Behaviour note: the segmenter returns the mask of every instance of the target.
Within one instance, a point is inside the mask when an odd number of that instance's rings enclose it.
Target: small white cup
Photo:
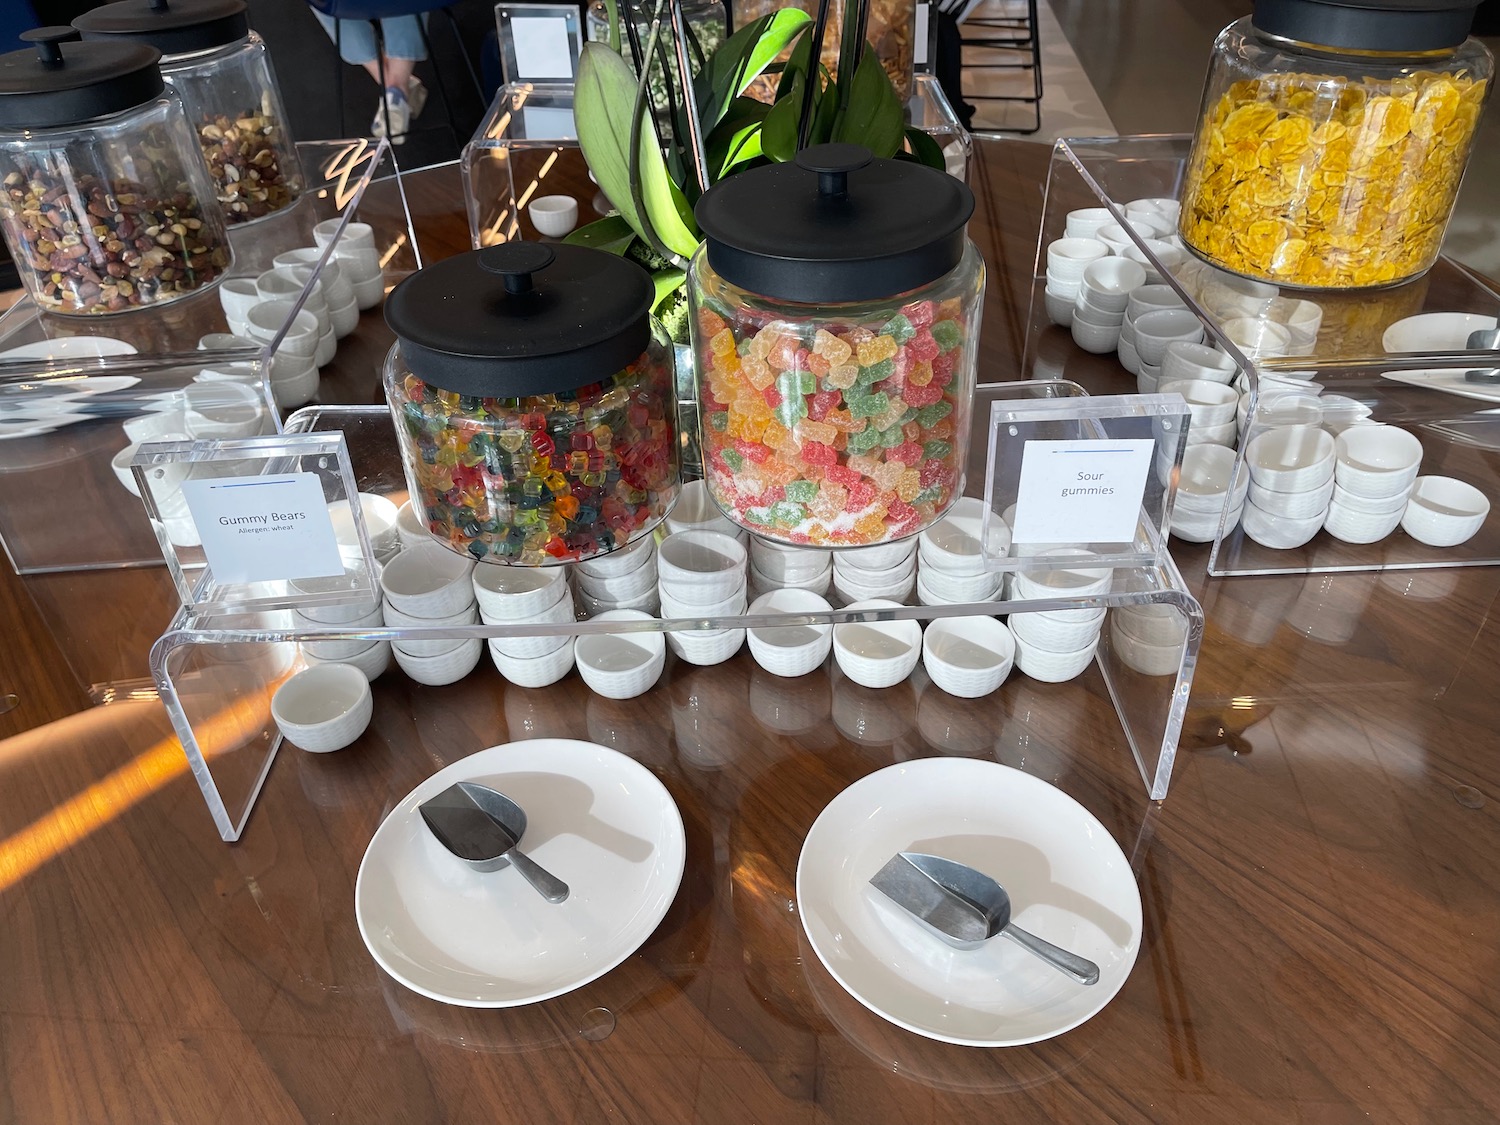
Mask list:
[[[938,618],[929,625],[923,636],[923,665],[934,684],[947,693],[962,698],[979,698],[994,692],[1009,674],[1015,658],[1015,639],[1006,625],[991,617]]]
[[[579,562],[576,566],[579,573],[595,577],[616,577],[627,573],[643,565],[655,556],[655,539],[650,533],[637,535],[623,546]]]
[[[1068,238],[1096,238],[1099,230],[1103,227],[1115,224],[1115,217],[1106,207],[1093,207],[1074,210],[1067,213],[1065,221],[1065,233]]]
[[[230,327],[231,334],[241,334],[250,308],[263,300],[252,278],[239,277],[226,279],[220,283],[217,290],[220,303]]]
[[[1180,295],[1170,286],[1159,282],[1144,285],[1129,294],[1126,309],[1126,320],[1132,322],[1141,314],[1161,308],[1178,308],[1185,307],[1185,303]]]
[[[1353,427],[1342,432],[1336,440],[1337,464],[1335,474],[1339,484],[1352,494],[1373,499],[1393,496],[1407,492],[1417,476],[1423,453],[1421,442],[1416,436],[1399,427],[1386,425]]]
[[[1400,525],[1405,507],[1404,496],[1402,505],[1393,512],[1380,514],[1357,511],[1331,502],[1324,520],[1324,529],[1335,538],[1350,544],[1367,544],[1377,542],[1391,534]]]
[[[1132,292],[1146,284],[1146,270],[1141,264],[1126,258],[1098,258],[1084,268],[1080,284],[1080,300],[1086,291],[1089,295],[1089,300],[1096,308],[1116,310],[1123,314]]]
[[[679,601],[692,604],[706,604],[719,601],[746,585],[747,550],[736,538],[719,532],[694,530],[667,536],[657,549],[659,585],[670,590]]]
[[[1160,393],[1176,393],[1182,396],[1190,410],[1194,427],[1203,426],[1217,426],[1234,423],[1239,396],[1228,384],[1204,380],[1186,380],[1168,381],[1164,379],[1157,385]]]
[[[1248,493],[1248,499],[1266,514],[1294,519],[1309,519],[1327,511],[1336,486],[1331,477],[1324,485],[1304,491],[1286,492],[1270,490],[1255,482],[1251,482]]]
[[[1196,315],[1187,309],[1160,309],[1142,314],[1134,323],[1135,345],[1142,360],[1154,366],[1162,365],[1168,345],[1175,342],[1199,343],[1203,338],[1203,328]]]
[[[1048,278],[1066,282],[1070,281],[1077,282],[1082,276],[1087,265],[1110,254],[1109,248],[1097,239],[1066,237],[1049,243],[1046,249],[1047,271]]]
[[[389,603],[402,612],[414,617],[441,618],[462,611],[476,599],[470,577],[475,565],[473,561],[434,543],[428,543],[401,552],[384,567],[381,577],[382,588]]]
[[[750,563],[764,577],[779,585],[799,582],[814,578],[828,570],[831,562],[831,551],[775,544],[752,536],[749,540]]]
[[[479,609],[486,619],[494,621],[515,621],[533,617],[566,598],[567,588],[565,568],[560,566],[546,567],[515,567],[493,564],[476,565],[470,577]],[[427,535],[425,544],[420,540],[408,546],[431,546],[431,537]]]
[[[1335,452],[1334,439],[1318,426],[1300,425],[1269,429],[1252,438],[1244,451],[1252,479],[1268,489],[1281,492],[1307,491],[1320,487],[1334,475]]]
[[[1078,651],[1091,645],[1099,635],[1107,611],[1102,606],[1088,616],[1065,618],[1055,614],[1032,612],[1021,612],[1010,614],[1009,625],[1014,636],[1041,651],[1064,653]]]
[[[287,298],[259,302],[249,309],[244,326],[246,334],[263,344],[270,344],[284,326],[289,326],[276,352],[277,356],[285,355],[308,360],[315,360],[320,337],[316,318],[304,308],[292,316],[293,302]]]
[[[1016,666],[1030,678],[1043,682],[1064,682],[1075,678],[1083,673],[1092,662],[1098,645],[1097,637],[1088,647],[1072,652],[1056,652],[1039,649],[1016,636]]]
[[[727,519],[714,501],[705,481],[700,479],[685,483],[681,487],[676,501],[665,520],[669,534],[695,529],[716,531],[739,538],[743,542],[749,534]]]
[[[1403,513],[1400,526],[1413,538],[1429,546],[1450,547],[1459,545],[1473,537],[1483,524],[1490,510],[1490,501],[1480,490],[1465,482],[1446,476],[1426,476],[1417,478]]]
[[[1044,551],[1037,557],[1068,560],[1080,564],[1069,568],[1023,570],[1016,572],[1012,579],[1013,596],[1018,600],[1033,600],[1072,596],[1091,596],[1108,592],[1113,580],[1113,570],[1108,568],[1090,568],[1086,564],[1097,556],[1083,548],[1064,547]]]
[[[868,688],[884,688],[902,682],[910,675],[921,655],[922,635],[920,626],[913,619],[867,622],[847,622],[833,626],[833,651],[839,667],[850,680]],[[852,603],[847,608],[853,610],[876,610],[901,608],[895,601],[876,599]]]
[[[1167,345],[1162,363],[1163,377],[1172,380],[1201,380],[1227,384],[1233,379],[1237,369],[1233,359],[1223,352],[1206,344],[1187,341],[1173,341]]]
[[[666,643],[663,634],[658,631],[614,634],[591,634],[578,637],[574,647],[575,659],[580,675],[593,691],[610,699],[627,699],[641,695],[655,684],[664,668]],[[597,615],[593,621],[651,620],[651,615],[636,610],[614,610]]]
[[[823,624],[753,628],[748,631],[748,642],[752,656],[763,669],[777,676],[792,678],[809,674],[823,664],[832,647],[832,626]],[[748,615],[781,614],[791,615],[828,611],[831,607],[826,599],[810,591],[795,589],[778,589],[761,595],[749,606]]]
[[[1294,549],[1304,545],[1313,538],[1322,527],[1326,513],[1321,512],[1311,517],[1294,519],[1290,517],[1273,515],[1265,512],[1254,504],[1246,502],[1242,516],[1242,525],[1247,535],[1257,543],[1272,549]]]
[[[398,508],[397,531],[403,548],[432,543],[433,538],[410,498],[409,499]]]
[[[574,666],[574,645],[568,642],[551,652],[535,658],[521,658],[509,656],[497,649],[493,643],[488,646],[492,661],[503,678],[519,687],[528,688],[546,687],[563,679]]]
[[[1291,337],[1286,327],[1266,319],[1242,317],[1225,320],[1221,329],[1226,338],[1235,345],[1250,359],[1285,356],[1290,353]]]
[[[944,518],[923,531],[919,538],[919,556],[924,569],[943,571],[953,575],[979,575],[987,573],[985,559],[1003,557],[1008,553],[1011,540],[1010,529],[998,515],[992,517],[988,543],[983,538],[985,507],[983,501],[972,497],[963,497],[953,504]]]
[[[574,197],[563,195],[548,195],[535,198],[528,206],[528,213],[538,233],[549,238],[563,238],[577,226],[579,210],[578,202]]]
[[[373,702],[368,679],[360,669],[339,663],[329,663],[307,668],[288,679],[274,693],[271,703],[272,715],[283,736],[306,751],[320,753],[336,751],[356,741],[367,728],[373,712]]]

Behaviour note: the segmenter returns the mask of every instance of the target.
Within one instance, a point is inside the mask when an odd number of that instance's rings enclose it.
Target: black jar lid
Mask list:
[[[1412,54],[1455,48],[1468,37],[1479,0],[1255,0],[1252,23],[1259,31],[1293,41],[1331,48]]]
[[[72,22],[86,39],[126,38],[149,44],[168,56],[192,53],[212,49],[246,38],[250,31],[245,0],[120,0],[85,12]]]
[[[803,150],[794,161],[743,171],[718,183],[699,200],[694,213],[706,237],[708,263],[726,281],[751,292],[793,302],[827,304],[879,299],[910,291],[941,277],[959,265],[966,243],[965,226],[974,209],[974,197],[965,184],[944,172],[912,162],[874,158],[867,148],[850,144],[824,144]]]
[[[464,395],[505,398],[563,392],[606,379],[639,358],[648,345],[654,288],[648,273],[633,262],[605,252],[571,245],[515,241],[451,257],[419,270],[396,287],[385,301],[385,319],[399,338],[402,357],[415,375],[434,386]]]
[[[24,31],[20,37],[36,46],[0,55],[0,129],[23,130],[80,124],[142,105],[162,93],[163,83],[158,64],[159,50],[137,42],[76,42],[79,33],[71,27],[53,26]]]

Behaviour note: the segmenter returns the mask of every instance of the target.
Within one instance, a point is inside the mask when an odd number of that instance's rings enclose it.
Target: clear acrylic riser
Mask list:
[[[1221,321],[1199,298],[1211,270],[1191,257],[1174,273],[1141,246],[1165,282],[1173,286],[1203,323],[1206,341],[1232,356],[1250,393],[1252,417],[1265,396],[1265,377],[1293,371],[1324,387],[1323,395],[1353,398],[1372,421],[1397,425],[1415,434],[1423,445],[1422,474],[1456,477],[1478,488],[1491,501],[1491,513],[1477,535],[1456,548],[1427,547],[1399,530],[1371,544],[1349,544],[1321,529],[1305,546],[1287,550],[1268,548],[1252,540],[1240,526],[1220,527],[1212,542],[1207,568],[1213,576],[1431,568],[1500,564],[1500,414],[1500,386],[1467,388],[1472,397],[1431,388],[1432,380],[1462,384],[1467,370],[1500,366],[1500,352],[1442,350],[1386,352],[1382,338],[1391,325],[1410,316],[1434,312],[1500,315],[1500,293],[1466,267],[1443,256],[1424,277],[1397,287],[1352,293],[1284,289],[1286,297],[1311,301],[1322,309],[1322,323],[1309,354],[1251,359],[1224,335]],[[1118,366],[1119,383],[1097,377],[1104,361],[1115,366],[1115,355],[1092,356],[1075,344],[1068,329],[1051,323],[1044,303],[1047,243],[1063,236],[1067,212],[1078,208],[1106,206],[1122,219],[1125,203],[1139,198],[1180,197],[1191,140],[1186,134],[1108,138],[1066,138],[1057,142],[1050,166],[1032,279],[1023,378],[1084,380],[1093,389],[1127,390],[1136,380]],[[1240,434],[1233,490],[1246,474],[1243,448],[1262,426],[1258,423]]]
[[[590,178],[577,138],[573,114],[574,86],[564,83],[512,83],[501,87],[479,127],[463,150],[461,164],[472,243],[475,249],[518,238],[541,239],[531,221],[526,206],[537,197],[554,194],[573,195],[579,202],[579,226],[602,217],[611,210],[611,204]],[[917,74],[907,111],[907,122],[930,134],[944,150],[949,172],[965,180],[972,157],[972,142],[932,75]]]
[[[152,650],[152,674],[222,838],[239,839],[282,740],[270,715],[270,698],[279,684],[303,665],[302,644],[319,641],[362,642],[550,636],[736,628],[776,628],[859,621],[1005,615],[1013,612],[1162,605],[1183,629],[1180,649],[1162,674],[1145,674],[1130,666],[1107,613],[1094,662],[1079,678],[1065,684],[1040,684],[1015,671],[996,693],[979,700],[957,700],[928,685],[922,692],[937,692],[944,706],[1011,708],[1010,722],[1041,723],[1090,696],[1108,696],[1119,719],[1119,730],[1108,750],[1133,754],[1151,799],[1166,797],[1202,636],[1203,613],[1165,552],[1156,564],[1116,569],[1111,590],[1100,595],[939,606],[910,605],[889,610],[612,622],[581,620],[565,624],[360,629],[332,627],[296,628],[289,613],[212,616],[180,612]],[[288,432],[341,430],[345,435],[359,490],[405,502],[406,487],[390,413],[383,407],[310,407],[288,420]],[[838,678],[833,685],[851,707],[871,707],[872,721],[907,721],[916,680],[878,694]],[[1082,394],[1081,388],[1063,383],[1006,383],[979,387],[974,415],[986,426],[993,401],[1022,397],[1062,397]],[[492,679],[497,690],[516,691],[502,680],[485,653],[478,668],[458,686],[410,688],[440,708],[443,694],[478,676]],[[969,490],[983,487],[988,440],[982,429],[970,447]],[[373,684],[378,701],[383,687],[404,675],[394,666]],[[1013,703],[1014,693],[1038,689],[1046,702]],[[668,662],[666,677],[697,670],[673,657]],[[561,684],[538,691],[555,692],[577,687],[573,673]],[[813,677],[835,677],[832,656]],[[733,661],[752,661],[743,648]]]
[[[90,319],[44,314],[27,298],[0,318],[0,351],[49,342],[59,358],[0,358],[0,542],[17,574],[163,566],[163,554],[144,510],[114,462],[149,417],[184,413],[179,431],[190,437],[225,437],[278,432],[282,416],[270,391],[268,358],[275,346],[209,351],[197,348],[201,337],[228,330],[216,289],[158,309]],[[388,286],[419,265],[398,177],[375,175],[391,171],[385,140],[301,142],[298,151],[311,184],[292,209],[232,232],[236,259],[230,277],[256,277],[284,250],[314,245],[313,226],[327,219],[350,220],[357,210],[374,228]],[[73,358],[71,338],[117,338],[137,349],[134,354]],[[297,301],[299,308],[320,273],[325,254]],[[383,196],[379,207],[362,207],[370,194]]]

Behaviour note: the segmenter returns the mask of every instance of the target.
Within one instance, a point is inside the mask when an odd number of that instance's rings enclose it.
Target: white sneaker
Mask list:
[[[410,81],[407,92],[407,99],[410,110],[410,119],[413,120],[420,116],[428,99],[428,91],[424,84],[417,77],[413,76]]]
[[[407,98],[398,88],[388,88],[385,93],[383,104],[378,106],[371,124],[371,135],[377,137],[386,136],[386,118],[388,109],[392,145],[404,144],[412,114],[410,104]]]

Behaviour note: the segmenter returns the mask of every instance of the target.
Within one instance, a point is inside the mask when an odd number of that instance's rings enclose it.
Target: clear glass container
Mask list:
[[[65,314],[107,314],[160,305],[190,295],[220,281],[230,266],[231,254],[222,217],[197,142],[176,94],[168,89],[143,104],[113,114],[54,128],[0,131],[0,224],[26,289],[43,310]]]
[[[268,51],[260,36],[252,32],[243,40],[207,51],[163,57],[161,64],[163,79],[180,94],[189,123],[196,131],[225,216],[232,225],[247,222],[275,213],[293,204],[303,188],[303,178]]]
[[[482,562],[537,566],[584,560],[619,548],[652,531],[676,501],[680,479],[674,376],[670,348],[650,328],[652,285],[643,270],[613,255],[577,247],[514,242],[447,259],[416,273],[390,294],[385,312],[398,338],[385,363],[384,384],[395,425],[413,505],[437,540]]]
[[[721,0],[682,0],[683,15],[689,38],[688,52],[692,74],[696,78],[705,63],[728,35],[727,12]],[[670,21],[663,20],[662,38],[670,69],[664,69],[659,58],[653,69],[650,85],[650,96],[654,110],[659,116],[669,113],[667,90],[668,74],[674,76],[672,89],[676,91],[680,86],[675,79],[677,69]],[[609,39],[609,11],[603,0],[592,0],[587,9],[586,34],[589,41],[607,43]],[[649,39],[651,21],[647,7],[640,5],[632,8],[637,35],[643,50]],[[633,51],[623,25],[621,31],[621,53],[638,73]]]
[[[1245,16],[1218,36],[1207,76],[1200,122],[1188,164],[1179,229],[1185,245],[1209,262],[1242,275],[1283,285],[1315,289],[1359,289],[1397,284],[1425,273],[1436,260],[1465,169],[1494,69],[1490,51],[1475,39],[1421,52],[1322,46],[1268,33]]]
[[[884,299],[828,305],[788,302],[749,292],[720,278],[700,248],[689,274],[693,342],[697,363],[701,451],[711,495],[731,520],[767,538],[822,547],[859,546],[910,536],[935,523],[961,493],[976,374],[977,335],[984,284],[984,261],[969,242],[957,267],[927,286]]]

